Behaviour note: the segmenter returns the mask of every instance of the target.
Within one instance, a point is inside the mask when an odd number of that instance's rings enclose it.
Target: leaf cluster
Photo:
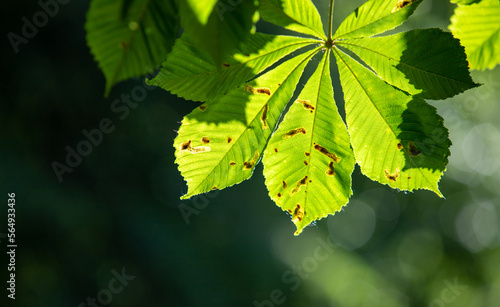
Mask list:
[[[370,0],[355,10],[332,32],[333,5],[326,31],[316,7],[310,0],[211,1],[135,0],[120,1],[93,0],[87,24],[89,45],[107,78],[107,91],[120,80],[145,74],[166,57],[158,74],[149,82],[183,98],[203,103],[184,118],[174,142],[177,164],[188,185],[188,191],[184,198],[231,186],[251,177],[256,166],[262,159],[269,196],[284,210],[289,213],[297,228],[296,235],[309,224],[341,209],[352,195],[351,175],[357,163],[365,176],[396,189],[410,191],[426,188],[442,196],[437,186],[448,162],[450,142],[443,120],[425,99],[439,100],[449,98],[477,85],[471,78],[464,48],[452,34],[438,29],[425,29],[382,35],[405,22],[422,1],[418,0]],[[345,119],[339,113],[334,99],[330,63],[336,61],[342,89],[345,101]],[[293,36],[256,33],[254,24],[260,18],[298,34]],[[299,81],[308,65],[314,71],[295,100],[291,101]],[[181,38],[175,38],[180,25],[184,29]],[[107,19],[108,14],[114,16],[113,23]]]

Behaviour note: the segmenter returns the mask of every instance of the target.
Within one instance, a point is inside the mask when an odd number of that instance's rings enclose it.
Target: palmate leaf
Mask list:
[[[87,16],[87,21],[85,26],[87,33],[87,42],[94,56],[106,78],[106,86],[105,95],[107,96],[113,85],[123,80],[144,75],[155,70],[164,59],[166,55],[170,50],[177,35],[178,25],[178,15],[176,1],[170,0],[132,0],[128,1],[104,0],[92,0]],[[126,1],[128,5],[124,8]]]
[[[283,121],[270,140],[265,152],[263,160],[266,183],[271,198],[284,210],[290,213],[297,228],[296,235],[300,234],[303,228],[312,222],[334,213],[347,203],[349,198],[352,194],[351,185],[351,176],[355,163],[346,127],[339,114],[333,99],[333,91],[329,68],[330,64],[329,57],[331,51],[327,51],[316,70],[290,108]]]
[[[372,36],[393,29],[401,24],[411,16],[422,0],[370,0],[358,8],[343,21],[335,33],[333,38],[334,40],[352,38],[359,38]]]
[[[442,196],[438,188],[438,183],[446,168],[451,144],[448,138],[448,133],[443,124],[443,119],[436,113],[436,109],[421,99],[407,95],[387,84],[360,64],[347,55],[335,49],[340,78],[346,103],[346,119],[356,160],[364,174],[370,178],[398,189],[412,191],[416,189],[428,189]]]
[[[459,38],[466,51],[468,60],[470,64],[470,68],[479,70],[492,69],[498,64],[500,64],[500,1],[496,0],[483,0],[478,3],[465,6],[459,6],[455,9],[454,14],[451,18],[451,24],[449,27],[455,37]]]
[[[321,18],[314,4],[309,0],[260,0],[259,5],[259,11],[263,19],[267,21],[293,31],[314,36],[322,39],[326,39],[326,37],[321,20]]]
[[[460,42],[450,34],[439,29],[424,29],[404,32],[388,36],[364,38],[340,41],[336,44],[353,52],[367,64],[385,81],[413,95],[418,94],[424,98],[437,100],[451,97],[477,86],[470,77],[465,54]],[[448,64],[453,62],[455,65]]]
[[[213,60],[185,38],[179,39],[163,64],[159,74],[147,83],[156,85],[186,99],[197,101],[204,101],[225,93],[247,81],[286,55],[308,45],[321,43],[316,40],[287,36],[279,36],[257,33],[250,36],[245,42],[240,45],[239,50],[224,62],[221,67],[217,67]]]
[[[174,143],[176,150],[176,162],[182,175],[188,184],[188,193],[181,198],[186,198],[215,189],[221,189],[236,184],[250,177],[263,152],[268,139],[273,131],[282,112],[291,97],[305,66],[316,50],[312,50],[298,56],[286,62],[256,79],[229,92],[225,95],[208,101],[196,109],[184,118]]]
[[[351,175],[356,162],[369,178],[399,190],[427,189],[442,196],[437,185],[446,168],[451,143],[441,117],[423,98],[441,99],[453,96],[475,86],[469,75],[464,49],[451,35],[440,30],[416,30],[383,37],[374,36],[400,25],[411,15],[421,0],[371,0],[360,7],[342,23],[332,39],[325,37],[319,16],[311,1],[261,0],[260,13],[269,21],[294,31],[320,38],[314,39],[256,34],[240,45],[235,53],[220,63],[198,48],[199,44],[183,37],[176,44],[157,77],[149,83],[160,86],[182,97],[206,102],[184,118],[175,141],[176,162],[189,188],[183,198],[230,186],[249,178],[262,157],[269,195],[281,208],[290,214],[299,234],[308,224],[337,211],[346,204],[351,194]],[[332,51],[336,59],[345,102],[347,129],[336,108],[329,68]],[[322,60],[287,113],[283,114],[306,65],[314,55],[324,51]],[[272,67],[281,59],[291,52],[296,57]]]

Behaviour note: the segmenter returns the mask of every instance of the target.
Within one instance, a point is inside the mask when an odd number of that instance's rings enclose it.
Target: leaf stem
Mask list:
[[[328,30],[327,43],[326,45],[331,47],[332,45],[332,34],[333,18],[334,6],[335,0],[330,0],[330,6],[329,19]]]

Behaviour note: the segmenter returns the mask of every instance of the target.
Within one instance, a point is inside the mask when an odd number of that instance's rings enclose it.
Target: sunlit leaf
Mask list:
[[[334,35],[333,39],[340,39],[366,37],[372,36],[392,29],[401,24],[409,18],[417,7],[421,2],[421,0],[369,0],[358,8],[345,19],[339,27]]]
[[[329,68],[330,64],[328,51],[298,97],[293,104],[267,146],[263,160],[265,177],[270,196],[282,209],[290,214],[297,228],[296,236],[310,223],[334,213],[347,203],[349,198],[352,194],[351,185],[351,175],[355,163],[346,127],[339,114],[333,99],[333,91]]]
[[[479,70],[492,69],[500,62],[500,1],[496,0],[482,0],[480,3],[463,6],[459,6],[455,9],[454,14],[451,18],[451,24],[449,27],[455,37],[459,38],[466,51],[468,60],[470,64],[470,68]]]
[[[443,119],[436,113],[436,109],[421,99],[407,95],[387,84],[349,56],[339,51],[335,51],[340,73],[340,78],[346,103],[346,119],[356,160],[360,166],[362,172],[370,178],[400,190],[428,189],[442,196],[438,188],[438,183],[446,167],[448,161],[450,142],[448,138],[448,132],[443,123]]]
[[[180,5],[181,15],[181,24],[184,30],[184,35],[200,49],[204,51],[213,60],[216,65],[221,65],[225,57],[232,54],[240,43],[244,41],[254,31],[254,24],[258,19],[258,15],[256,12],[256,2],[252,0],[239,1],[227,0],[218,0],[205,23],[201,23],[196,12],[192,11],[192,7],[185,1],[181,1]]]
[[[260,0],[259,11],[263,19],[267,21],[283,27],[290,30],[305,34],[311,35],[319,38],[326,39],[326,37],[321,20],[321,18],[314,4],[309,0]]]
[[[232,90],[227,94],[208,101],[196,109],[184,118],[174,143],[176,150],[176,162],[188,186],[188,193],[181,198],[186,198],[215,189],[221,189],[235,184],[247,179],[252,175],[254,167],[260,160],[267,142],[285,106],[288,102],[308,60],[317,50],[313,50],[296,57],[284,63],[277,68],[246,84]]]
[[[286,36],[277,36],[257,33],[240,45],[238,52],[228,59],[218,68],[212,59],[193,44],[184,38],[179,39],[164,63],[159,73],[149,84],[159,86],[183,98],[198,101],[205,101],[210,98],[223,94],[247,81],[286,55],[298,49],[319,42],[309,39]]]
[[[128,1],[104,0],[92,0],[87,16],[87,21],[85,26],[87,33],[87,42],[94,56],[106,78],[106,95],[108,94],[112,86],[123,80],[144,75],[153,71],[158,67],[172,47],[174,41],[177,36],[178,22],[176,1],[170,0],[132,0]],[[128,5],[126,11],[122,11],[125,1]]]
[[[422,98],[433,99],[446,99],[478,85],[471,80],[464,51],[459,41],[450,34],[439,29],[425,29],[404,32],[389,36],[365,38],[351,40],[339,41],[338,45],[346,48],[352,51],[374,70],[379,76],[387,82],[411,94],[421,94]],[[428,45],[430,41],[434,42]]]

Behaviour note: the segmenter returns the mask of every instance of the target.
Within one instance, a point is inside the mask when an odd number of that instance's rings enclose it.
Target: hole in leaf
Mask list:
[[[306,175],[304,178],[298,181],[296,187],[290,192],[290,196],[292,196],[300,190],[301,186],[306,185],[307,183],[308,176]]]
[[[263,109],[262,114],[260,119],[262,124],[262,130],[269,129],[269,127],[266,121],[267,120],[268,104],[265,104],[264,108]]]
[[[193,154],[212,151],[211,150],[211,148],[207,146],[202,146],[192,147],[191,144],[191,140],[190,140],[187,142],[182,143],[179,149],[179,153],[181,154],[187,151],[187,152],[191,152]]]
[[[296,102],[301,103],[303,105],[304,109],[309,110],[310,110],[312,114],[312,111],[316,108],[309,102],[311,101],[301,99],[297,99]]]
[[[395,173],[393,173],[391,174],[389,169],[386,169],[384,172],[385,177],[390,181],[395,182],[399,176],[400,174],[400,169],[398,168],[396,168]]]
[[[330,162],[328,166],[329,168],[326,172],[327,175],[330,176],[334,176],[335,174],[335,172],[333,162]]]
[[[402,9],[407,6],[416,1],[417,0],[399,0],[396,4],[394,8],[392,9],[391,13],[394,13]]]
[[[302,128],[298,128],[288,131],[290,132],[285,133],[282,138],[285,139],[290,138],[300,133],[305,134],[306,134],[306,132],[305,128],[301,127]]]
[[[270,96],[271,94],[271,92],[269,88],[262,87],[260,88],[255,88],[250,85],[246,85],[244,89],[246,91],[255,94],[265,94]]]
[[[326,148],[320,145],[316,144],[315,143],[314,149],[317,150],[321,153],[332,159],[333,161],[337,163],[340,161],[340,157],[337,157],[334,153],[330,153]]]
[[[244,162],[243,169],[246,170],[251,170],[253,168],[259,157],[259,153],[260,152],[256,151],[253,158],[249,161]]]
[[[417,149],[417,147],[412,140],[408,144],[408,151],[410,155],[410,156],[415,157],[419,156],[421,152],[421,151]]]
[[[293,213],[292,221],[295,223],[302,222],[305,212],[304,213],[304,208],[299,204],[297,204]]]

